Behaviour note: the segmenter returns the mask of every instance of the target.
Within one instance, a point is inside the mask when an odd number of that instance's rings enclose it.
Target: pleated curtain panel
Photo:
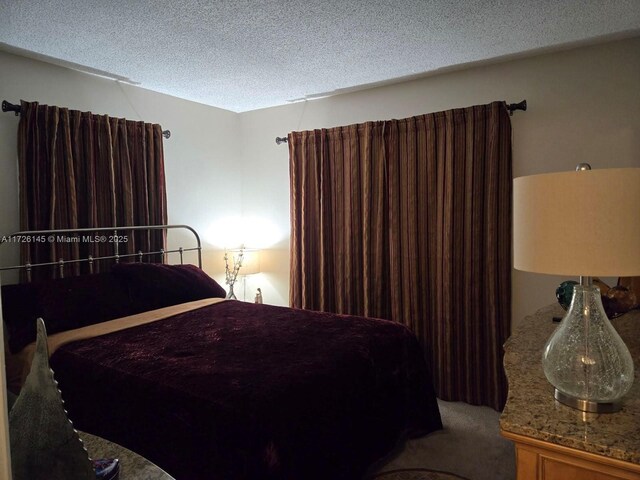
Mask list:
[[[161,224],[167,223],[167,208],[162,129],[160,125],[100,115],[22,101],[20,122],[18,129],[18,144],[21,230],[33,230]],[[114,255],[113,243],[108,242],[33,242],[22,245],[21,256],[23,262],[45,262],[89,256]],[[119,233],[128,237],[128,241],[119,245],[120,254],[142,251],[158,251],[166,245],[166,234],[162,232],[128,232],[124,230]],[[33,269],[33,278],[47,278],[59,276],[58,268],[44,268]],[[65,275],[74,275],[86,271],[87,263],[81,266],[76,263],[65,266]],[[161,261],[161,255],[145,257],[145,261]]]
[[[431,365],[438,398],[502,409],[506,399],[507,385],[502,366],[503,344],[510,334],[511,282],[512,162],[510,117],[503,101],[418,116],[401,120],[382,121],[311,131],[289,133],[292,237],[291,241],[290,302],[292,307],[382,318],[403,323],[415,333],[424,348]]]

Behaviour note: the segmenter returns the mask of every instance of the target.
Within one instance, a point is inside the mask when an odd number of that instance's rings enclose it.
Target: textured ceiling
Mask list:
[[[573,44],[633,35],[640,33],[640,0],[486,0],[464,1],[440,0],[289,0],[267,1],[239,0],[0,0],[0,41],[4,48],[53,61],[135,84],[148,89],[238,112],[267,107],[424,74],[449,67]]]

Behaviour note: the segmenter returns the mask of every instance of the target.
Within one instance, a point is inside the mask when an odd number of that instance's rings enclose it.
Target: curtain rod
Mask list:
[[[528,101],[524,100],[518,103],[512,103],[507,105],[507,109],[509,112],[510,116],[512,116],[514,111],[518,110],[525,111],[527,110],[527,102]],[[284,143],[288,143],[288,137],[276,137],[275,141],[277,145]]]
[[[2,111],[5,112],[14,112],[17,117],[20,114],[21,110],[21,106],[19,105],[13,104],[3,99],[2,104]],[[171,134],[170,130],[163,130],[162,133],[163,137],[166,139],[170,138]]]

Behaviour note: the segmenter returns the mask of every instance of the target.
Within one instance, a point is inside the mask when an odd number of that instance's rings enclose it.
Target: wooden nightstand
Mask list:
[[[640,311],[634,311],[612,321],[631,352],[635,367],[635,380],[632,389],[623,400],[622,411],[612,414],[594,414],[581,412],[556,402],[553,397],[553,388],[545,378],[541,363],[543,347],[557,325],[551,321],[552,316],[562,316],[563,312],[559,306],[553,305],[540,310],[533,316],[527,317],[516,329],[505,345],[504,364],[509,383],[508,400],[500,420],[502,435],[515,442],[516,450],[517,480],[623,480],[640,479]]]

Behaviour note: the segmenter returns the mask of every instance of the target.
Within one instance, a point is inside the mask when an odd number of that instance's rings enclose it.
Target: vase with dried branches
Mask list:
[[[231,268],[229,264],[229,253],[225,250],[224,258],[225,264],[225,283],[229,286],[229,290],[226,299],[237,299],[233,288],[237,278],[239,270],[241,268],[244,255],[244,245],[241,245],[237,253],[231,255]]]

